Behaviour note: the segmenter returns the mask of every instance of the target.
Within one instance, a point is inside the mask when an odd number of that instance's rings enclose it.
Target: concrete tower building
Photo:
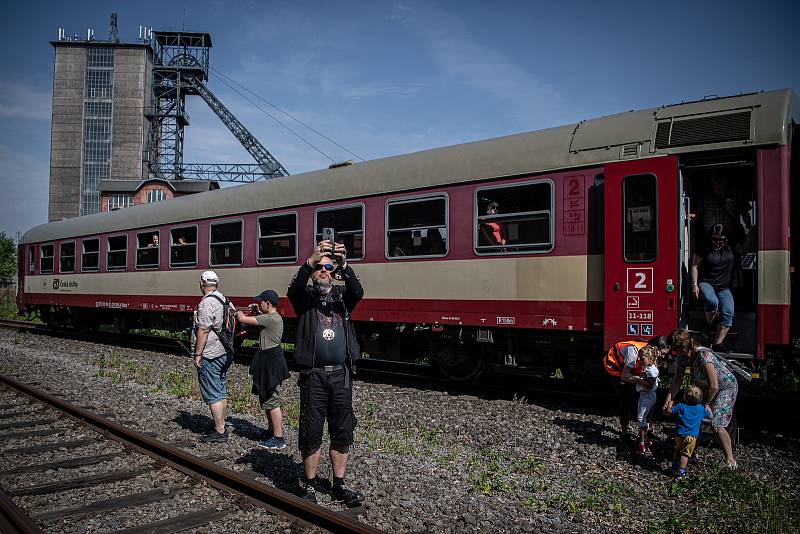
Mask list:
[[[60,29],[59,40],[51,42],[55,51],[51,137],[51,149],[48,217],[50,221],[99,212],[101,204],[98,187],[101,181],[111,179],[140,181],[148,177],[146,146],[150,124],[144,113],[150,100],[152,65],[152,50],[147,43],[123,43],[108,41],[95,41],[90,30],[86,40],[65,36]]]

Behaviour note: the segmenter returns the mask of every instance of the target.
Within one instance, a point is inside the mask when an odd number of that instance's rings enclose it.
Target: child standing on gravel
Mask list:
[[[671,409],[671,413],[677,416],[676,427],[673,469],[677,478],[683,478],[686,474],[686,466],[695,449],[703,418],[713,416],[711,409],[700,404],[703,393],[697,386],[690,386],[685,389],[683,397],[686,402],[674,404]]]
[[[649,424],[649,420],[656,401],[656,392],[659,381],[659,371],[656,364],[659,353],[658,349],[653,346],[645,346],[640,349],[639,356],[642,370],[641,374],[634,383],[636,384],[636,389],[639,393],[639,399],[637,409],[637,421],[639,425],[640,437],[640,442],[637,451],[640,454],[644,454],[649,450],[650,442],[648,438]]]

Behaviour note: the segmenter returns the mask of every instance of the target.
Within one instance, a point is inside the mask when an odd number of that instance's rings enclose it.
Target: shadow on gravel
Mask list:
[[[197,434],[202,434],[211,430],[213,423],[212,419],[208,416],[188,412],[181,410],[173,420],[177,424],[183,428]]]
[[[286,492],[297,494],[300,490],[298,483],[299,477],[303,474],[302,463],[294,460],[293,456],[288,455],[284,452],[274,452],[263,449],[253,449],[236,460],[235,464],[249,465],[252,470],[270,480],[275,487]]]
[[[577,443],[584,445],[588,445],[615,450],[617,460],[622,460],[634,465],[640,466],[646,470],[663,473],[662,461],[666,458],[671,458],[672,452],[672,443],[668,441],[662,441],[654,437],[651,445],[649,454],[642,456],[635,454],[636,447],[638,443],[637,438],[631,434],[627,434],[621,438],[616,436],[612,437],[606,434],[610,429],[607,425],[591,421],[572,420],[568,418],[558,417],[553,419],[554,423],[577,435]]]
[[[266,420],[264,426],[258,426],[243,418],[228,416],[226,422],[233,426],[234,433],[239,436],[256,441],[266,439],[267,435]]]

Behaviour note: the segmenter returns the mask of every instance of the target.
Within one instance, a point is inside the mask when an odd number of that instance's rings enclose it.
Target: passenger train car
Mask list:
[[[602,352],[618,339],[664,334],[678,326],[704,331],[702,306],[692,298],[688,275],[692,254],[700,239],[693,217],[697,203],[708,193],[712,176],[726,176],[730,193],[745,207],[737,222],[753,222],[755,245],[742,256],[737,270],[735,323],[729,339],[736,357],[762,363],[770,346],[785,347],[790,343],[790,324],[799,324],[790,286],[796,284],[792,253],[798,253],[800,182],[797,160],[800,102],[790,89],[684,103],[624,113],[540,131],[480,141],[270,180],[38,226],[25,233],[19,248],[20,308],[40,312],[47,323],[81,327],[114,324],[121,329],[136,327],[184,328],[199,298],[198,273],[211,267],[221,275],[221,290],[242,308],[265,287],[284,293],[296,269],[308,258],[324,227],[334,227],[366,292],[354,315],[364,351],[372,358],[406,361],[428,360],[453,379],[467,379],[483,371],[537,374],[562,373],[587,377],[599,372]],[[284,298],[278,307],[291,327],[292,310]]]

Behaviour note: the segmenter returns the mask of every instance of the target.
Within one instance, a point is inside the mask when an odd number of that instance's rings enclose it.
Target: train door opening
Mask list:
[[[604,224],[605,238],[604,267],[604,344],[606,348],[623,339],[645,339],[657,335],[665,335],[678,324],[679,269],[678,210],[679,194],[677,158],[673,156],[611,163],[605,166],[604,190]]]
[[[745,360],[751,360],[757,352],[758,263],[755,224],[757,220],[757,179],[755,154],[752,150],[709,154],[694,154],[681,157],[679,167],[681,222],[679,231],[681,280],[680,295],[681,307],[680,326],[686,328],[705,346],[715,345],[716,350],[728,353],[728,357]],[[693,265],[700,282],[707,277],[715,278],[715,291],[719,294],[727,285],[733,304],[732,324],[728,330],[720,329],[721,311],[715,316],[706,312],[702,291],[709,291],[702,284],[695,293]],[[726,243],[734,253],[728,281],[719,279],[707,259],[714,249],[711,233],[715,224],[722,224],[727,235]],[[718,343],[723,333],[722,344]]]

